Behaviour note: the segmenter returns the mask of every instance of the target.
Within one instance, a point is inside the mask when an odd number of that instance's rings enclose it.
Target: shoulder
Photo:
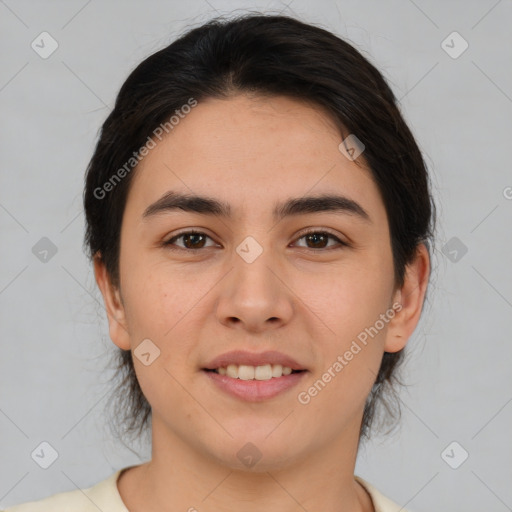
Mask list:
[[[355,475],[355,479],[364,487],[370,496],[372,500],[375,512],[407,512],[407,510],[390,499],[384,495],[374,486],[359,476]]]
[[[68,512],[71,510],[74,512],[97,512],[102,509],[105,512],[128,512],[121,500],[117,487],[117,480],[122,468],[105,479],[88,488],[58,493],[39,500],[21,503],[6,509],[2,512]]]

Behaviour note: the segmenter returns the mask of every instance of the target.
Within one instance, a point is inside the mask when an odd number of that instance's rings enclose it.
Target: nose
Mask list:
[[[220,283],[220,289],[216,312],[219,322],[228,327],[242,329],[249,332],[256,333],[277,329],[289,322],[293,314],[293,295],[290,284],[286,282],[286,274],[273,258],[270,250],[266,250],[250,263],[235,253],[233,257],[233,263],[234,267]]]

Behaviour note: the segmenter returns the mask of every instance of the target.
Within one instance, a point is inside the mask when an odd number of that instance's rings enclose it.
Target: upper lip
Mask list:
[[[229,364],[255,366],[262,366],[268,364],[279,364],[285,367],[289,367],[293,370],[304,370],[305,368],[290,356],[274,350],[255,353],[242,350],[235,350],[219,355],[209,362],[204,368],[205,369],[213,370],[222,367],[226,368]]]

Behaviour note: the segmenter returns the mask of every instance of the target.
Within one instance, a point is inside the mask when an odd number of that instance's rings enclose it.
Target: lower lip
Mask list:
[[[303,377],[308,371],[303,371],[267,380],[246,380],[236,379],[210,371],[203,371],[220,389],[233,396],[251,402],[257,402],[269,399],[296,386]]]

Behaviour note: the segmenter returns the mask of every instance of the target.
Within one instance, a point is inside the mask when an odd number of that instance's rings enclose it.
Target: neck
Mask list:
[[[180,510],[191,512],[200,511],[228,512],[236,508],[243,508],[244,512],[258,512],[262,510],[285,512],[326,512],[374,512],[370,497],[361,485],[354,480],[354,470],[357,452],[359,425],[345,431],[339,438],[294,458],[269,463],[265,466],[259,463],[250,469],[242,470],[223,464],[212,455],[208,457],[201,447],[194,448],[166,429],[164,424],[156,416],[152,420],[152,460],[123,473],[118,481],[118,488],[124,503],[131,512],[144,512]]]

